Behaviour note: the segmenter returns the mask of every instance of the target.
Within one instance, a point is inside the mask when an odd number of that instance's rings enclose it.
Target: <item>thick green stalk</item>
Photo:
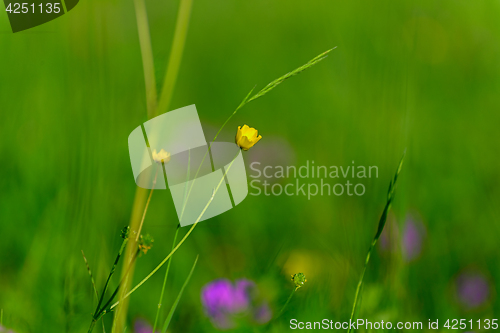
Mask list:
[[[148,118],[153,118],[157,108],[157,96],[156,83],[153,54],[147,15],[146,5],[144,0],[134,0],[140,46],[142,58],[145,82]]]
[[[146,97],[148,120],[159,114],[153,54],[148,22],[145,0],[134,0],[141,50],[146,90]],[[178,17],[178,21],[172,46],[172,52],[165,76],[165,82],[162,89],[161,100],[162,109],[167,110],[170,102],[170,98],[178,72],[186,37],[186,28],[183,27],[189,22],[189,13],[191,9],[192,0],[181,0],[179,14],[183,17]],[[131,229],[136,230],[138,226],[139,222],[137,217],[144,205],[145,193],[143,189],[138,188],[135,196],[131,220]],[[123,303],[115,314],[115,320],[113,324],[113,331],[117,330],[121,331],[123,327],[125,319],[123,313],[126,313],[127,304]],[[129,279],[123,285],[123,290],[128,289]],[[127,256],[131,256],[133,252],[132,246],[127,252]],[[130,275],[133,276],[133,272],[134,268],[132,267]],[[188,3],[189,11],[184,10],[187,8],[186,3]],[[179,31],[179,27],[185,30]],[[180,20],[184,24],[179,24]],[[167,82],[166,76],[169,77]],[[176,67],[170,67],[171,65]]]
[[[154,117],[157,107],[157,98],[156,81],[153,54],[146,7],[144,0],[134,0],[139,39],[143,66],[146,94],[147,115],[149,119]],[[130,223],[131,230],[137,230],[141,219],[141,213],[145,204],[146,196],[146,190],[138,187],[135,194]],[[126,311],[126,302],[116,311],[112,331],[113,333],[118,325],[118,330],[121,331],[125,319],[121,314]],[[129,262],[135,251],[136,241],[132,239],[126,252],[125,261]],[[130,275],[133,275],[134,267],[131,266]],[[122,288],[127,289],[127,281]],[[122,278],[126,272],[122,270]]]
[[[167,112],[171,101],[181,62],[187,34],[193,0],[182,0],[180,3],[171,51],[163,84],[158,106],[155,116]]]

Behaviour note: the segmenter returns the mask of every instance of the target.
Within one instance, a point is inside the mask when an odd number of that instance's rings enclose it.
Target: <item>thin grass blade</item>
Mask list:
[[[153,328],[152,333],[155,333],[156,331],[157,324],[160,316],[160,312],[164,296],[164,294],[168,277],[171,264],[172,260],[172,256],[168,262],[163,284],[162,288],[158,305],[158,307]],[[173,250],[176,244],[176,240],[179,232],[180,226],[180,224],[177,225],[176,231],[174,235],[174,238],[172,246],[172,250]]]
[[[394,198],[397,180],[400,172],[402,168],[403,163],[406,152],[405,150],[399,164],[396,172],[393,178],[390,183],[387,197],[387,201],[385,206],[381,217],[378,224],[377,232],[371,244],[366,257],[365,262],[357,287],[350,319],[351,321],[356,320],[357,316],[359,312],[359,304],[361,300],[362,289],[364,276],[373,250],[381,234],[386,223],[387,217],[392,204]],[[349,326],[348,333],[351,333],[351,328]]]
[[[166,333],[174,312],[175,312],[176,308],[185,289],[191,278],[197,263],[199,256],[198,254],[189,274],[182,287],[165,321],[162,331],[162,333]]]
[[[256,94],[247,100],[245,104],[258,98],[266,94],[287,79],[291,77],[299,74],[305,70],[311,67],[327,57],[328,53],[337,47],[328,50],[320,54],[305,64],[301,66],[271,82]]]
[[[84,260],[90,277],[94,292],[95,292],[96,299],[98,299],[98,293],[93,276],[88,262],[84,253],[83,250],[81,250],[82,254]]]

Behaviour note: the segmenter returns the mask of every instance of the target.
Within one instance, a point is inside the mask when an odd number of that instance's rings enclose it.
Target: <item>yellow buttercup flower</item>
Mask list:
[[[244,127],[239,126],[238,129],[236,137],[236,144],[245,151],[254,146],[262,137],[261,135],[258,135],[258,131],[254,128],[252,128],[246,125],[242,126]]]
[[[169,153],[163,149],[162,148],[158,154],[156,151],[156,149],[154,149],[152,153],[153,159],[155,162],[160,163],[168,163],[170,160],[170,153]]]

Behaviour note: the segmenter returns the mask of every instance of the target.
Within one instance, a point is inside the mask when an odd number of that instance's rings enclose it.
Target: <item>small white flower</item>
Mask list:
[[[156,149],[154,149],[152,153],[153,159],[154,161],[158,163],[162,163],[162,162],[166,164],[167,163],[170,161],[171,154],[163,149],[162,148],[158,154],[156,151]]]

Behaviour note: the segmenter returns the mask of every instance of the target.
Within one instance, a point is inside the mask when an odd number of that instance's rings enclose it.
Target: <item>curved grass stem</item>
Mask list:
[[[204,155],[192,182],[187,195],[186,199],[182,208],[181,215],[180,219],[182,220],[186,204],[198,175],[209,151],[210,151],[213,144],[225,126],[240,109],[250,102],[255,100],[263,96],[287,79],[298,74],[314,65],[327,57],[328,53],[337,47],[328,50],[315,57],[305,64],[278,78],[274,80],[268,84],[256,94],[252,96],[255,87],[250,90],[250,91],[238,106],[233,112],[226,120],[219,129],[214,138],[210,144],[207,151]]]
[[[135,242],[138,242],[142,229],[145,218],[151,199],[152,195],[156,185],[158,172],[158,167],[156,168],[155,177],[153,183],[152,188],[148,197],[144,210],[139,226],[136,237]],[[163,167],[163,162],[162,165]]]
[[[290,295],[285,303],[281,309],[276,319],[280,317],[283,313],[285,309],[289,303],[295,293],[299,287],[295,287],[292,291]]]

